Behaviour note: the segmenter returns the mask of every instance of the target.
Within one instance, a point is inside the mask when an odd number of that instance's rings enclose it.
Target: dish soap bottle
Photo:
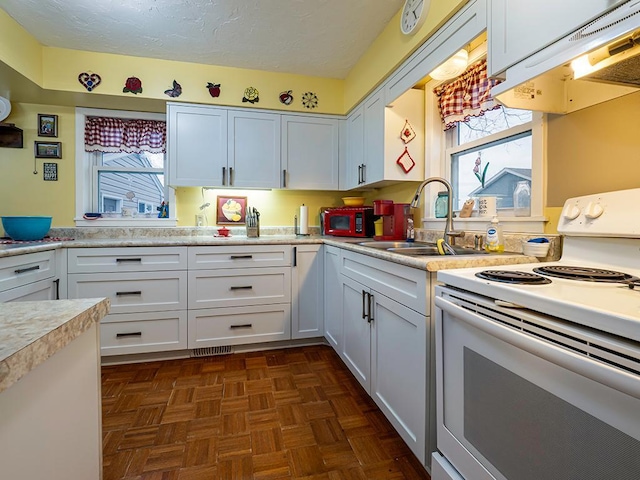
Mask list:
[[[492,220],[487,227],[486,234],[485,251],[495,253],[500,253],[504,252],[504,242],[502,228],[500,224],[497,216],[493,216]]]

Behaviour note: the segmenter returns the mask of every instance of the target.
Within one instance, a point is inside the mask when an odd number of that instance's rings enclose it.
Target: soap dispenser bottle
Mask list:
[[[493,253],[500,253],[504,252],[504,242],[502,228],[497,216],[494,216],[491,221],[488,225],[486,230],[486,234],[485,251]]]

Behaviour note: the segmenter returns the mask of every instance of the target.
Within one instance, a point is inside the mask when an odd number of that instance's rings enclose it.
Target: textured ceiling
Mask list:
[[[91,2],[84,0],[0,0],[0,6],[39,41],[46,46],[156,58],[343,79],[402,5],[404,0],[102,0]]]

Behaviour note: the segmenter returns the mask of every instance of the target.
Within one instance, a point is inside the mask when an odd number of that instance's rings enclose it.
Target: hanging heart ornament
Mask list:
[[[84,72],[78,75],[78,79],[81,84],[90,92],[95,88],[101,83],[101,78],[98,74],[92,73],[88,73]]]

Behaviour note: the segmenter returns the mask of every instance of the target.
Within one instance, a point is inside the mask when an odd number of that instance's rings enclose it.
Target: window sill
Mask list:
[[[177,219],[173,218],[141,217],[131,217],[127,218],[119,217],[114,217],[112,218],[99,218],[95,220],[87,220],[83,218],[78,218],[74,219],[76,227],[177,227]]]
[[[499,217],[499,219],[504,231],[509,232],[539,234],[544,233],[545,224],[548,222],[548,218],[543,216],[529,217]],[[453,222],[455,230],[472,231],[484,231],[491,218],[487,217],[471,217],[467,218],[454,218]],[[446,219],[430,217],[422,219],[422,228],[430,230],[444,229]]]

